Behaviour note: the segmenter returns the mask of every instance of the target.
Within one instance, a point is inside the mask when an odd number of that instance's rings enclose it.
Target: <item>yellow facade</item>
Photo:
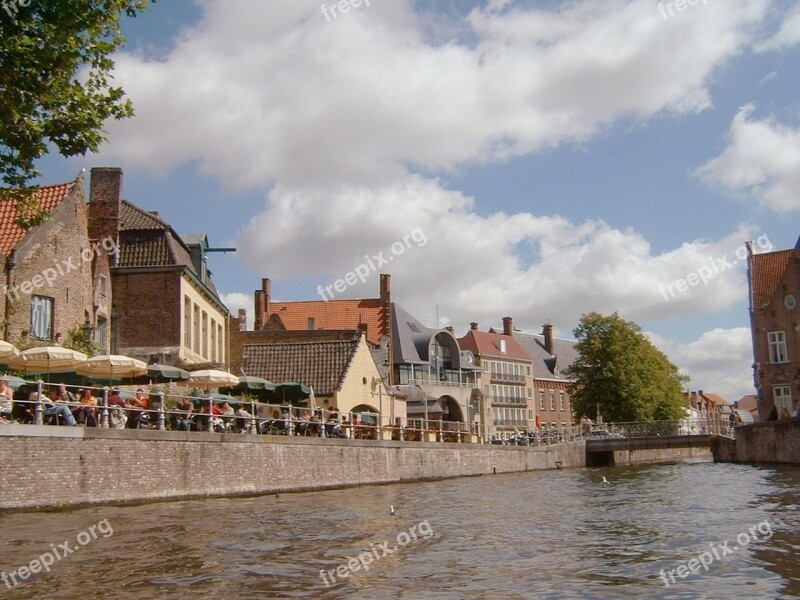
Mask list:
[[[185,275],[181,278],[181,335],[180,358],[187,363],[217,363],[221,365],[227,364],[228,344],[227,313],[215,302],[210,299],[206,291]]]

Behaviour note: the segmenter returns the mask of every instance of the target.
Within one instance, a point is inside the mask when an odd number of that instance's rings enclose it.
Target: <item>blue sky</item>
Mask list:
[[[767,0],[703,0],[665,19],[666,4],[648,0],[546,2],[373,0],[327,20],[316,0],[235,0],[231,2],[176,0],[154,4],[152,13],[124,23],[129,44],[117,59],[117,79],[134,103],[137,117],[109,125],[110,140],[99,155],[67,160],[51,156],[41,162],[44,183],[69,180],[84,166],[122,166],[126,197],[146,209],[159,211],[179,233],[206,232],[213,246],[237,246],[238,254],[212,256],[213,276],[231,309],[246,307],[252,319],[252,293],[264,276],[272,278],[275,298],[319,299],[318,291],[351,271],[413,231],[424,232],[425,244],[408,243],[390,264],[394,299],[420,319],[465,330],[473,319],[486,328],[510,314],[522,330],[537,332],[548,319],[567,338],[583,312],[617,312],[642,325],[661,349],[692,377],[690,388],[716,391],[732,400],[752,391],[745,269],[741,260],[671,297],[659,290],[734,253],[747,240],[769,241],[774,250],[793,246],[800,234],[797,215],[800,204],[800,10],[797,3]],[[349,286],[335,297],[375,297],[379,278],[370,270],[364,285]]]

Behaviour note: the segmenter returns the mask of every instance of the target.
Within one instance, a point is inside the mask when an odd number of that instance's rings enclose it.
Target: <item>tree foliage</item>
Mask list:
[[[607,316],[594,312],[583,315],[574,333],[579,357],[567,372],[574,382],[569,389],[575,415],[594,418],[599,411],[605,421],[621,422],[677,419],[685,417],[684,407],[688,406],[688,400],[683,393],[683,388],[689,378],[680,374],[678,368],[646,338],[637,324],[623,320],[617,313]]]
[[[132,106],[121,88],[112,85],[113,55],[124,43],[119,21],[124,15],[133,16],[149,8],[149,0],[6,0],[0,4],[0,179],[9,189],[3,191],[4,200],[16,202],[20,212],[20,225],[28,228],[41,220],[35,188],[29,182],[40,175],[35,166],[36,161],[47,153],[51,144],[65,157],[96,151],[105,139],[104,123],[108,118],[121,119],[133,116]]]

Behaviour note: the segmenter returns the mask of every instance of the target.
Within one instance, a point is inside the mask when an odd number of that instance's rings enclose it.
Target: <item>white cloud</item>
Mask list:
[[[254,320],[253,307],[253,297],[244,293],[235,292],[231,293],[221,293],[220,298],[230,311],[231,315],[236,316],[239,309],[245,309],[246,311],[247,325],[248,329],[252,329]]]
[[[791,10],[787,11],[782,20],[779,30],[771,37],[763,43],[758,45],[756,49],[762,52],[785,49],[794,45],[800,43],[800,5],[795,5]]]
[[[755,393],[752,368],[753,358],[750,328],[740,327],[731,329],[714,329],[704,333],[697,339],[687,344],[667,339],[649,332],[648,337],[668,356],[671,361],[682,369],[691,379],[687,387],[691,390],[701,390],[719,395],[731,402],[738,400],[744,395]]]
[[[475,161],[496,161],[555,145],[585,140],[616,120],[632,115],[643,119],[663,111],[693,113],[711,106],[707,84],[714,70],[747,47],[769,4],[768,0],[732,0],[703,7],[688,18],[662,19],[650,0],[577,1],[558,11],[512,8],[502,1],[472,12],[466,22],[476,43],[433,43],[425,33],[425,25],[414,14],[410,0],[399,0],[349,12],[328,23],[312,0],[238,0],[234,2],[204,2],[205,15],[200,24],[184,34],[172,52],[161,61],[124,53],[117,61],[116,79],[135,102],[136,120],[111,124],[114,142],[103,156],[160,173],[189,161],[198,161],[204,170],[237,187],[265,187],[276,181],[284,185],[385,184],[403,177],[411,164],[432,172]],[[153,144],[153,131],[159,131],[158,144]]]
[[[728,134],[729,140],[728,146],[721,154],[698,169],[695,173],[710,184],[721,186],[733,192],[745,193],[755,198],[762,204],[775,211],[782,213],[800,210],[800,134],[800,128],[794,129],[781,124],[772,119],[753,120],[751,116],[756,107],[748,105],[741,108],[733,120]]]

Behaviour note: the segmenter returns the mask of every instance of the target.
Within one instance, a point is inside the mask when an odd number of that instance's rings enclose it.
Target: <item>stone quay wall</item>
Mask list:
[[[260,494],[446,478],[549,469],[583,467],[587,463],[584,442],[543,447],[524,447],[426,442],[373,441],[211,433],[81,428],[8,424],[0,426],[0,460],[4,466],[3,484],[0,488],[0,509],[48,509],[99,504],[148,502],[160,500]]]
[[[753,424],[737,427],[735,441],[722,438],[716,438],[712,445],[715,462],[728,462],[758,464],[800,464],[800,416],[787,420]]]

